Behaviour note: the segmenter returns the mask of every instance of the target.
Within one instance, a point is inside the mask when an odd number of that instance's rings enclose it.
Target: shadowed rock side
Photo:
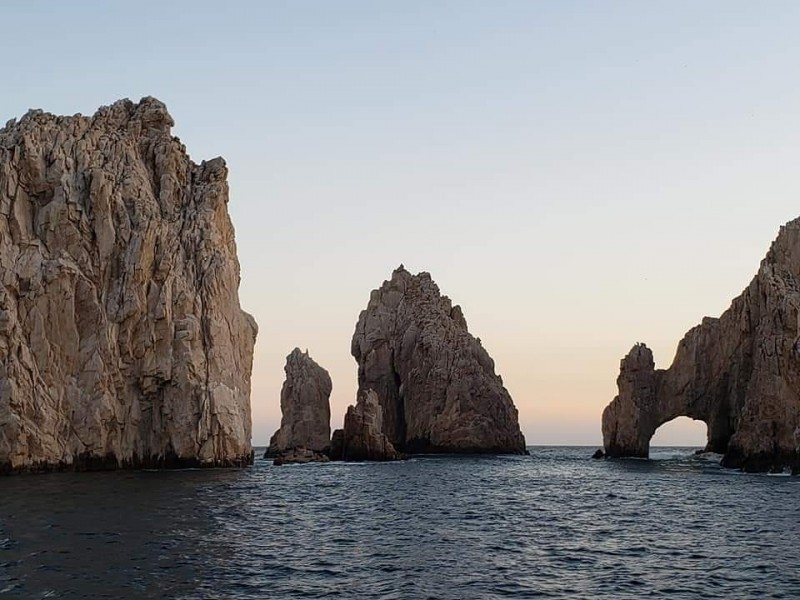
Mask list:
[[[286,376],[281,392],[280,400],[282,413],[281,427],[272,437],[264,457],[278,457],[282,459],[275,463],[309,462],[315,457],[319,460],[323,460],[322,452],[326,452],[330,444],[330,410],[329,399],[332,389],[332,383],[328,372],[317,364],[307,353],[295,348],[287,357],[284,369]]]
[[[707,450],[724,454],[722,465],[750,470],[800,469],[800,340],[798,328],[800,301],[800,222],[800,218],[783,227],[749,286],[718,319],[705,318],[701,324],[689,331],[680,343],[672,366],[666,370],[655,370],[651,350],[638,343],[622,362],[618,380],[619,394],[604,411],[602,423],[605,451],[610,456],[648,457],[649,441],[658,426],[678,416],[686,416],[706,422],[708,426]]]
[[[257,325],[238,305],[239,268],[232,225],[228,213],[227,167],[221,158],[194,165],[179,140],[169,134],[173,122],[163,103],[148,97],[136,104],[126,99],[101,109],[92,117],[61,117],[34,110],[0,130],[0,467],[1,471],[243,465],[251,462],[250,376]]]
[[[427,272],[413,276],[401,266],[393,272],[392,278],[372,293],[367,308],[360,315],[352,341],[351,351],[358,364],[359,391],[374,390],[383,409],[384,433],[399,451],[409,453],[525,453],[525,442],[518,423],[518,413],[500,377],[495,374],[493,361],[477,339],[469,334],[461,309],[441,294]]]
[[[376,393],[372,390],[367,390],[359,393],[359,398],[355,406],[349,406],[345,416],[344,429],[335,431],[332,439],[330,453],[333,460],[358,461],[382,461],[399,460],[403,458],[383,432],[383,426],[382,409]]]

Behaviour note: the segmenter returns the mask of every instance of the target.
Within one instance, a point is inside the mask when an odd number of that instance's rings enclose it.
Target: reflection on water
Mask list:
[[[266,460],[244,470],[67,474],[0,478],[0,598],[439,598],[443,599],[559,597],[586,598],[640,598],[793,597],[800,590],[798,518],[800,514],[800,479],[746,474],[720,469],[714,456],[693,456],[691,450],[654,449],[651,460],[591,461],[588,448],[533,448],[531,457],[423,457],[400,463],[308,465],[273,468]]]

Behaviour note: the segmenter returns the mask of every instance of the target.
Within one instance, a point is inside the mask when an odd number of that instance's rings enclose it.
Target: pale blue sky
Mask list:
[[[278,424],[283,358],[296,345],[308,349],[333,377],[332,422],[337,427],[355,391],[355,364],[349,356],[349,336],[370,292],[401,262],[414,271],[429,270],[444,292],[462,305],[472,332],[483,339],[516,402],[528,443],[600,443],[599,413],[614,394],[619,360],[636,340],[649,343],[660,366],[667,366],[682,335],[705,315],[718,315],[749,281],[781,223],[800,215],[800,43],[800,3],[719,1],[619,2],[579,1],[327,2],[9,2],[1,4],[3,67],[0,120],[10,119],[34,106],[62,114],[88,113],[119,98],[153,95],[165,101],[177,123],[174,130],[197,161],[222,154],[230,166],[231,204],[242,267],[241,301],[261,325],[254,371],[254,442],[263,444]],[[700,442],[703,430],[677,423],[656,440],[667,443]]]

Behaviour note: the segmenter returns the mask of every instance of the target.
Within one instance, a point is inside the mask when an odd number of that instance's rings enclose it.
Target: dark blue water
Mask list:
[[[249,470],[65,474],[0,478],[0,598],[346,598],[350,599],[623,598],[800,598],[800,479],[789,477],[743,474],[722,469],[710,460],[691,456],[691,450],[656,450],[651,461],[591,461],[591,448],[533,448],[531,457],[420,458],[401,463],[312,465],[276,467],[261,459]]]

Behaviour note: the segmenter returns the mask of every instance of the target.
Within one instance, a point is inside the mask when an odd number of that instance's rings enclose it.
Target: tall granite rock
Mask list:
[[[355,406],[349,406],[345,416],[344,428],[334,432],[330,453],[333,460],[360,461],[386,461],[399,460],[403,458],[383,432],[383,420],[382,409],[376,393],[369,389],[359,393],[359,397]]]
[[[332,389],[331,379],[327,371],[321,367],[305,352],[296,347],[287,357],[284,369],[286,378],[282,387],[280,401],[282,413],[281,428],[272,436],[266,456],[276,456],[297,448],[302,448],[319,453],[328,449],[330,442],[330,407],[329,400]]]
[[[689,331],[680,343],[673,364],[666,370],[655,370],[651,350],[638,344],[622,362],[618,380],[619,394],[603,412],[602,425],[605,450],[609,456],[647,457],[650,439],[658,426],[678,416],[686,416],[704,421],[708,426],[708,450],[724,454],[723,465],[748,470],[789,469],[800,472],[800,218],[783,227],[749,286],[719,318],[704,318],[702,323]]]
[[[195,165],[178,139],[169,134],[173,121],[163,103],[146,97],[137,104],[125,99],[98,110],[94,117],[61,117],[35,110],[0,129],[0,471],[101,468],[241,465],[251,461],[250,377],[257,324],[238,305],[239,268],[232,225],[228,213],[227,167],[221,157]]]
[[[411,274],[401,265],[380,288],[372,292],[367,308],[360,315],[352,341],[351,351],[358,364],[359,393],[374,390],[382,408],[384,432],[397,450],[406,453],[525,453],[525,442],[518,423],[518,413],[500,377],[495,374],[493,361],[479,341],[470,334],[459,306],[453,306],[449,298],[442,295],[428,273]]]

